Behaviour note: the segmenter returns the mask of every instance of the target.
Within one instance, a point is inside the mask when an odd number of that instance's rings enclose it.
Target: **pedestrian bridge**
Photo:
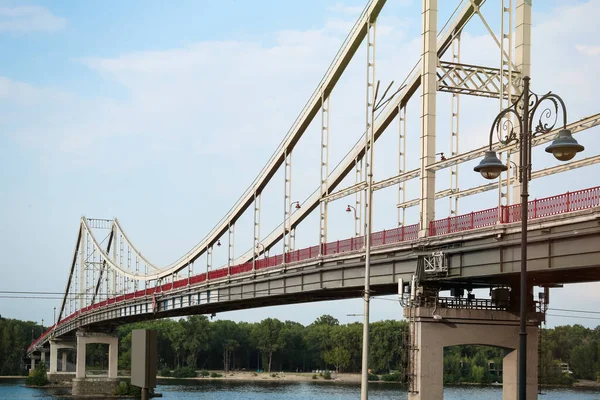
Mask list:
[[[72,335],[80,328],[96,331],[109,330],[118,325],[138,321],[195,314],[207,314],[239,309],[325,300],[361,297],[364,281],[364,237],[355,237],[293,251],[286,254],[261,258],[163,283],[97,301],[63,318],[32,343],[28,350],[29,354],[47,345],[49,339]],[[419,237],[417,224],[372,233],[371,294],[380,295],[398,293],[397,279],[410,279],[413,274],[419,274],[421,280],[436,280],[444,287],[475,287],[510,286],[518,280],[520,247],[520,204],[498,207],[431,222],[429,237]],[[536,285],[600,280],[600,186],[531,201],[528,205],[529,225],[529,250],[528,269],[531,282]],[[420,267],[435,254],[441,262],[438,266]],[[91,224],[84,216],[82,226]]]

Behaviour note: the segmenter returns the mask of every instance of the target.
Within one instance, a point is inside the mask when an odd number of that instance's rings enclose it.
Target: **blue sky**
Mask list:
[[[314,89],[363,6],[363,2],[315,1],[292,2],[270,1],[152,1],[104,2],[0,0],[0,127],[0,219],[0,249],[3,253],[1,290],[63,291],[80,215],[102,218],[118,217],[138,247],[156,263],[167,264],[193,246],[222,217],[263,166]],[[592,17],[600,12],[600,1],[537,1],[534,5],[533,83],[541,92],[553,88],[568,101],[571,121],[599,111],[595,95],[600,87],[594,74],[600,66],[600,36]],[[384,82],[401,81],[416,62],[420,49],[421,1],[389,0],[380,17],[378,44],[378,77]],[[364,128],[364,51],[360,51],[332,96],[332,164],[338,162]],[[222,314],[222,319],[255,320],[270,316],[286,319],[292,311],[299,321],[307,324],[324,312],[350,322],[346,314],[361,312],[360,300],[280,307]],[[498,109],[497,103],[472,98],[463,100],[463,149],[483,144],[489,124]],[[316,186],[318,131],[314,123],[296,151],[295,199],[304,199]],[[477,18],[468,26],[463,43],[463,62],[496,66],[499,53]],[[592,176],[600,170],[589,166],[590,173],[568,172],[562,182],[550,177],[547,185],[532,185],[534,198],[597,185]],[[11,317],[50,321],[54,304],[33,300],[12,301],[0,298],[0,314]],[[589,309],[589,300],[597,300],[597,285],[581,285],[553,295],[559,307]],[[378,179],[392,175],[397,160],[386,150],[395,148],[392,127],[377,152]],[[331,212],[330,239],[351,236],[352,224],[344,214],[345,199]],[[396,214],[394,193],[383,194],[375,219],[375,229],[391,227]],[[439,96],[439,150],[446,151],[448,97]],[[374,302],[374,318],[400,318],[401,310],[391,301]],[[299,229],[298,246],[307,246],[316,241],[315,218],[308,218],[305,230]],[[482,202],[494,207],[494,193],[461,202],[461,212],[481,208]],[[280,209],[280,180],[266,191],[263,205]],[[240,220],[239,252],[250,246],[250,215]],[[498,29],[498,0],[489,0],[482,10],[493,29]],[[598,154],[597,127],[581,139],[593,155]],[[466,165],[461,170],[461,188],[481,184]],[[443,1],[440,10],[440,28],[459,1]],[[265,233],[280,223],[280,211],[264,216]],[[418,160],[418,139],[410,142],[409,166]],[[596,321],[557,319],[550,322],[595,325]],[[540,167],[553,165],[551,160],[536,154]],[[226,262],[226,254],[215,254],[215,264]],[[418,102],[413,105],[412,121],[418,121]],[[445,216],[447,205],[440,203],[438,216]],[[410,128],[418,138],[416,122]],[[448,184],[440,177],[439,188]],[[408,189],[414,196],[417,184]]]

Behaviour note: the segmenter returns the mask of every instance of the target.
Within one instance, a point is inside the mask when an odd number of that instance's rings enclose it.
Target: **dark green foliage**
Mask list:
[[[29,321],[23,321],[12,319],[8,319],[0,317],[0,375],[22,375],[26,370],[26,366],[24,360],[26,349],[34,338],[38,338],[43,332],[41,326]]]
[[[469,383],[489,384],[495,382],[502,382],[502,375],[494,370],[501,368],[505,350],[493,347],[478,345],[464,345],[449,347],[444,349],[444,382],[452,384],[468,382]]]
[[[178,378],[188,378],[197,377],[197,375],[194,368],[190,367],[182,367],[175,369],[173,373],[173,377]]]
[[[219,373],[215,372],[212,372],[210,375],[211,378],[218,378],[223,377],[223,375]]]
[[[551,329],[545,329],[540,332],[540,337],[542,350],[540,379],[543,384],[571,385],[576,379],[584,379],[595,380],[600,372],[600,325],[593,330],[579,325],[572,326],[562,326]],[[572,374],[564,373],[560,364],[567,364]]]
[[[328,371],[324,371],[322,375],[325,380],[330,380],[331,378],[331,373]]]
[[[129,370],[131,355],[131,330],[140,328],[155,329],[158,333],[158,367],[161,376],[169,376],[173,369],[179,377],[196,376],[195,370],[201,370],[200,376],[210,376],[208,370],[291,371],[337,370],[341,372],[360,373],[362,346],[362,323],[341,324],[333,316],[323,315],[306,327],[296,322],[266,319],[259,323],[250,323],[221,320],[212,322],[202,315],[176,320],[166,319],[121,326],[117,331],[119,338],[119,369]],[[541,330],[540,382],[544,384],[570,385],[577,379],[597,379],[600,374],[600,327],[592,329],[577,325]],[[496,370],[501,367],[506,350],[478,345],[466,345],[444,349],[444,383],[485,383],[502,382],[502,377]],[[372,323],[370,329],[370,369],[385,381],[396,381],[405,374],[402,363],[404,347],[402,338],[409,328],[405,321],[386,320]],[[42,333],[41,327],[33,323],[0,318],[0,375],[19,375],[26,372],[24,357],[32,336],[37,337]],[[100,369],[106,368],[106,347],[89,345],[87,350],[89,366]],[[562,372],[567,363],[572,374]]]
[[[381,380],[387,382],[401,382],[401,374],[398,372],[394,372],[394,373],[382,375]]]
[[[369,373],[368,376],[368,380],[371,381],[379,381],[379,376],[375,374]]]
[[[35,386],[46,386],[49,382],[47,376],[46,368],[45,364],[41,363],[36,366],[32,375],[26,378],[26,385]]]

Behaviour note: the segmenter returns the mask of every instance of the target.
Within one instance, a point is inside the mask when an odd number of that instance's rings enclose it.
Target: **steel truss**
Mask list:
[[[438,91],[471,95],[490,98],[500,98],[500,93],[503,93],[503,98],[509,99],[508,85],[503,84],[503,81],[509,81],[514,88],[520,81],[520,74],[515,71],[503,70],[496,68],[488,67],[444,61],[440,61],[437,74],[438,78]]]

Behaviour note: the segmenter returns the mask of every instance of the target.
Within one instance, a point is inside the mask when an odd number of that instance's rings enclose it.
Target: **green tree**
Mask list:
[[[268,372],[271,372],[273,354],[281,349],[284,344],[284,338],[282,334],[283,324],[277,319],[268,318],[261,321],[259,324],[255,325],[252,331],[252,337],[256,347],[268,357]]]
[[[344,348],[340,346],[338,346],[330,350],[325,351],[324,356],[324,361],[328,364],[334,365],[336,372],[339,372],[348,366],[350,362],[350,355],[349,351]]]
[[[334,328],[340,324],[335,319],[329,316],[322,316],[306,328],[304,338],[305,346],[310,356],[310,360],[313,365],[321,369],[325,367],[323,360],[323,356],[326,351],[332,349],[334,344],[334,341],[332,333]]]
[[[181,362],[184,356],[185,351],[184,346],[187,339],[185,329],[181,323],[170,324],[166,327],[167,331],[164,333],[170,342],[175,355],[176,368],[181,368]]]
[[[187,352],[187,363],[189,367],[196,368],[199,355],[202,351],[206,351],[209,347],[209,322],[206,316],[202,315],[189,316],[186,321],[185,319],[182,323],[185,339],[183,343],[183,347]]]
[[[403,332],[408,330],[407,322],[401,321],[385,320],[371,324],[370,333],[370,346],[369,350],[370,368],[378,372],[386,373],[390,370],[400,370],[401,366],[403,343]]]
[[[227,320],[219,320],[209,324],[211,325],[210,332],[210,346],[214,349],[220,349],[222,353],[223,366],[223,370],[228,372],[234,356],[234,352],[240,347],[239,337],[240,333],[238,326],[235,322]]]

